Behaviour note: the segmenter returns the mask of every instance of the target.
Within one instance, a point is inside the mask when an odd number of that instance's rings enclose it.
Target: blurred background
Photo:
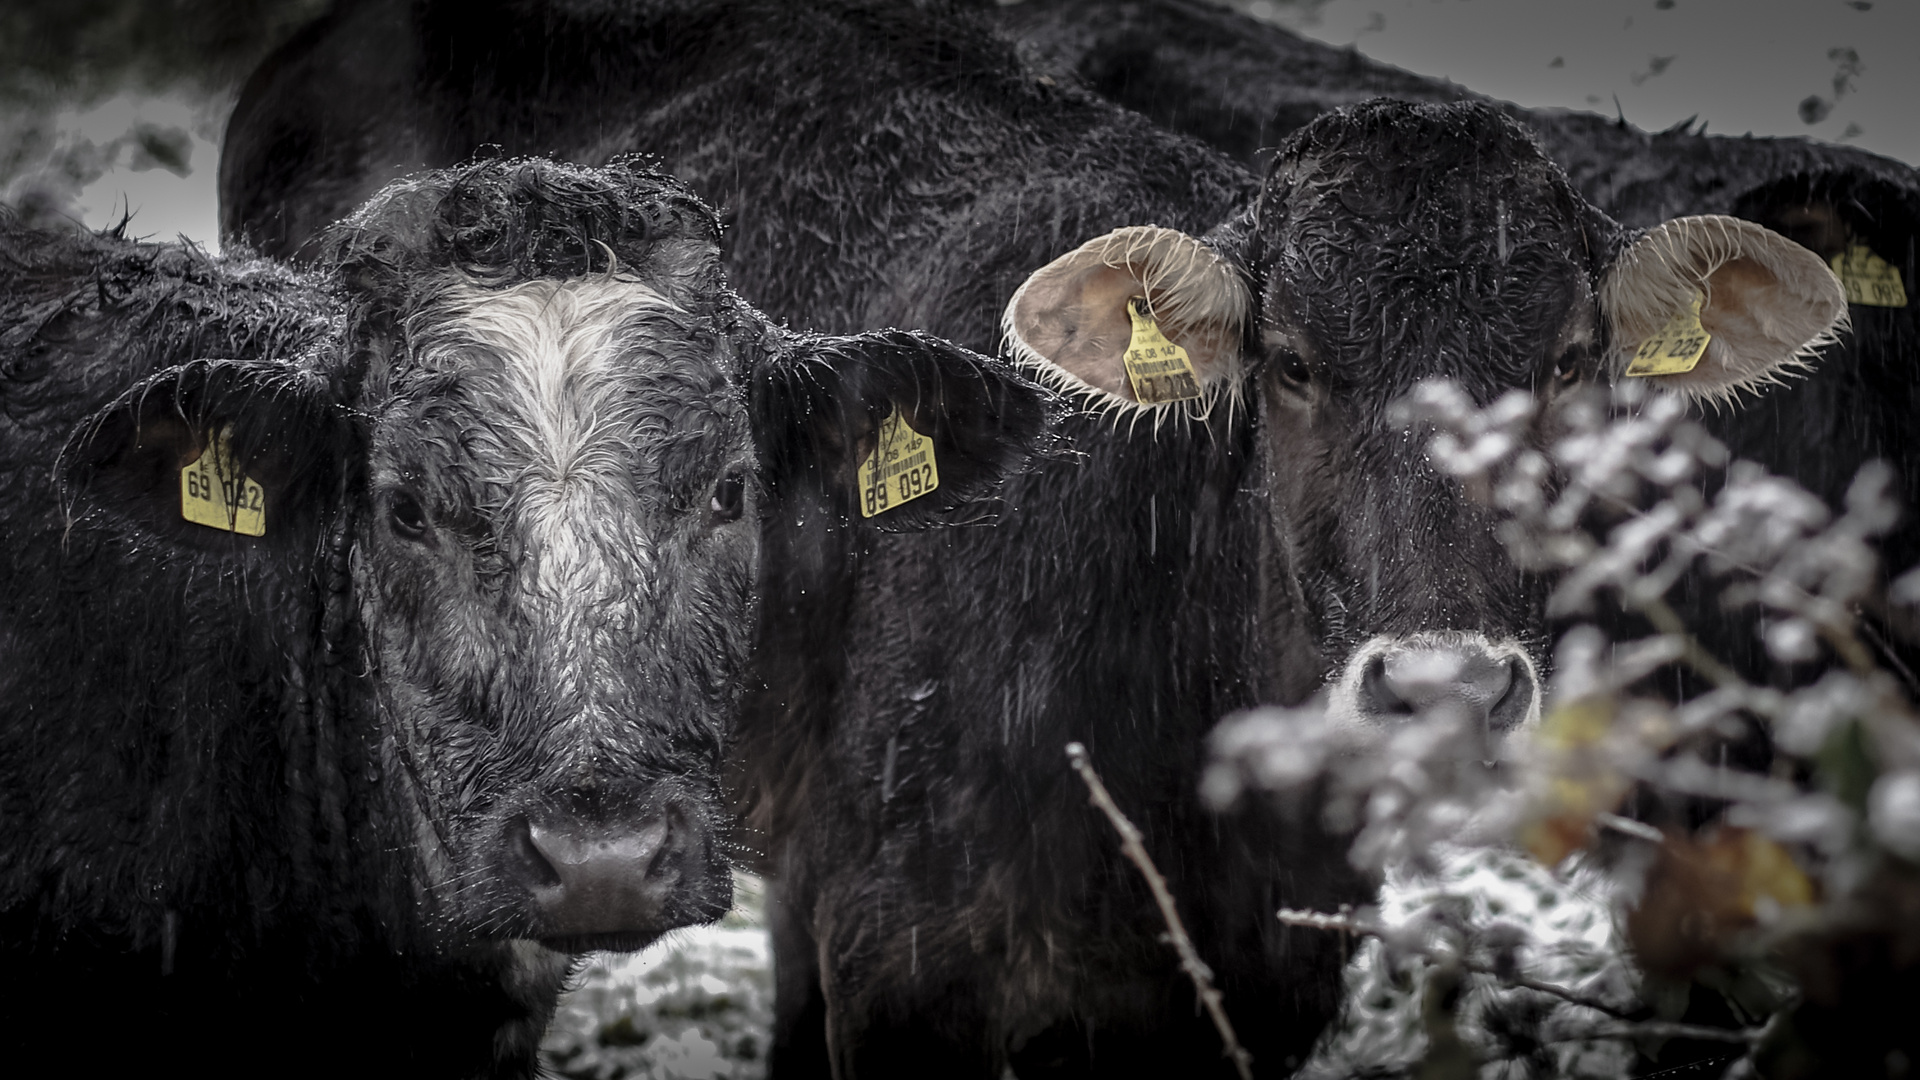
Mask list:
[[[1526,106],[1573,108],[1620,116],[1642,129],[1660,130],[1693,118],[1715,134],[1809,135],[1920,164],[1920,4],[1910,0],[1230,0],[1232,6],[1310,37]],[[131,213],[130,235],[166,239],[182,236],[217,249],[216,171],[220,137],[242,80],[273,47],[330,8],[334,0],[10,0],[0,11],[0,198],[30,220],[70,218],[101,228]]]

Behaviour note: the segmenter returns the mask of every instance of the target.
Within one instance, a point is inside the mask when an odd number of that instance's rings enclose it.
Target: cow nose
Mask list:
[[[508,871],[530,893],[536,936],[570,952],[588,948],[637,948],[666,930],[719,917],[731,903],[731,877],[702,818],[674,800],[636,821],[592,821],[557,813],[532,818],[517,817],[508,824]]]
[[[1412,645],[1387,649],[1370,657],[1360,683],[1358,704],[1365,715],[1379,720],[1449,711],[1474,728],[1495,736],[1525,724],[1536,707],[1537,688],[1530,666],[1516,653],[1470,644]]]

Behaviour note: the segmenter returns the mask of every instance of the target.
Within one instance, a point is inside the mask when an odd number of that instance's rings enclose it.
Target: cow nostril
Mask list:
[[[1507,667],[1509,683],[1505,692],[1489,711],[1488,724],[1490,731],[1505,731],[1517,729],[1527,722],[1533,711],[1538,688],[1527,664],[1518,657],[1509,659]]]
[[[538,888],[559,886],[562,882],[558,870],[540,849],[534,837],[528,820],[522,816],[516,816],[508,823],[506,844],[511,864],[527,886]]]
[[[1374,715],[1408,716],[1415,711],[1412,705],[1393,689],[1387,672],[1384,656],[1376,655],[1367,661],[1361,678],[1360,697],[1367,712]]]
[[[689,832],[688,823],[679,805],[670,803],[662,813],[661,836],[657,847],[643,870],[643,876],[650,881],[674,872],[675,853]]]
[[[571,952],[591,948],[634,949],[670,927],[717,917],[730,904],[731,882],[724,860],[714,857],[710,832],[690,800],[675,797],[654,809],[591,819],[557,811],[509,822],[504,858],[514,879],[530,893],[523,902],[532,920],[531,934]]]

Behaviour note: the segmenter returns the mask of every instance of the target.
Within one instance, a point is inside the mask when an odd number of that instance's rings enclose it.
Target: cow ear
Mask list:
[[[1704,352],[1690,370],[1648,376],[1650,382],[1694,398],[1724,399],[1772,380],[1781,368],[1803,364],[1844,327],[1848,308],[1839,281],[1822,260],[1806,248],[1749,221],[1716,215],[1676,218],[1649,231],[1623,251],[1606,274],[1599,295],[1610,324],[1614,375],[1628,374],[1635,353],[1699,303],[1699,326],[1709,336]]]
[[[1088,242],[1035,272],[1014,293],[1002,321],[1012,353],[1052,385],[1091,396],[1108,405],[1153,405],[1183,400],[1177,389],[1144,402],[1125,360],[1144,314],[1167,340],[1184,351],[1204,402],[1216,386],[1237,386],[1244,329],[1252,306],[1248,287],[1236,267],[1198,239],[1172,229],[1138,225],[1119,229]],[[1137,313],[1129,308],[1136,298],[1144,302]]]
[[[158,372],[88,418],[76,430],[61,456],[60,473],[73,516],[97,514],[152,536],[222,552],[246,545],[295,546],[308,544],[353,455],[354,429],[347,410],[338,406],[328,379],[313,368],[280,361],[199,360]]]
[[[885,331],[852,336],[791,338],[779,357],[762,363],[752,375],[752,400],[763,475],[776,500],[789,503],[823,497],[839,518],[891,531],[981,520],[992,513],[991,499],[1003,480],[1052,439],[1054,396],[1007,364],[919,332]],[[886,486],[885,495],[869,490],[877,482]],[[924,450],[924,460],[908,459]]]

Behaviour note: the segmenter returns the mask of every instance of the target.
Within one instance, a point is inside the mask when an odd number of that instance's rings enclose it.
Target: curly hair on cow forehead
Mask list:
[[[564,279],[611,273],[644,282],[688,309],[711,305],[726,287],[718,259],[720,224],[713,210],[679,181],[633,158],[595,169],[538,159],[487,160],[397,182],[328,232],[323,252],[359,291],[408,295],[442,286],[450,275],[469,285],[498,290],[538,278]]]
[[[1398,218],[1414,207],[1450,202],[1463,188],[1484,193],[1514,184],[1533,189],[1577,222],[1592,216],[1557,165],[1546,155],[1530,132],[1494,107],[1472,102],[1439,105],[1377,100],[1322,116],[1287,139],[1272,162],[1254,209],[1256,230],[1262,233],[1285,223],[1303,195],[1336,198],[1341,211],[1365,218]],[[1443,197],[1436,200],[1436,185],[1445,185]]]

